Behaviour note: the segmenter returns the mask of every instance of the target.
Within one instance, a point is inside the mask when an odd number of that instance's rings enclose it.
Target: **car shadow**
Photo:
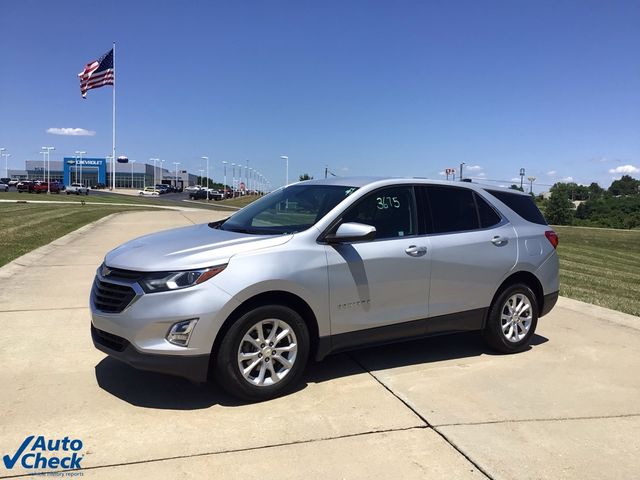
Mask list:
[[[477,357],[483,355],[502,356],[485,345],[479,332],[464,333],[427,338],[356,350],[346,353],[331,355],[320,362],[310,361],[302,380],[291,393],[302,390],[310,384],[321,383],[343,377],[382,370],[421,364],[433,364],[450,360]],[[110,357],[106,357],[95,366],[96,379],[99,387],[114,396],[135,406],[156,409],[187,410],[205,409],[215,405],[234,407],[248,404],[228,395],[214,383],[196,384],[182,378],[158,373],[141,371]],[[531,343],[527,350],[547,342],[548,338],[536,334],[532,338]]]

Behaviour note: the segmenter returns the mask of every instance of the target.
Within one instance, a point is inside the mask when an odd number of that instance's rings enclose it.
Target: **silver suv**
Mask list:
[[[489,346],[507,354],[527,349],[539,317],[552,310],[559,292],[557,236],[549,227],[530,196],[519,192],[462,182],[458,183],[411,179],[337,178],[328,180],[303,182],[284,187],[258,200],[223,221],[160,232],[129,241],[108,253],[98,270],[91,293],[92,335],[96,348],[139,369],[169,373],[201,382],[213,377],[231,394],[249,400],[264,400],[284,393],[300,379],[310,355],[319,361],[329,354],[363,346],[450,332],[481,330]]]

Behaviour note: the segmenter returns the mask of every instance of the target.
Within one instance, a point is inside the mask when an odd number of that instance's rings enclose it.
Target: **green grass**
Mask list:
[[[80,227],[110,214],[118,212],[143,210],[145,207],[125,206],[95,205],[38,204],[0,203],[0,267],[16,258],[34,249],[47,244],[56,239]]]
[[[572,298],[634,315],[640,316],[640,231],[553,226],[560,238],[558,250],[560,261],[560,277],[561,285],[560,294]]]

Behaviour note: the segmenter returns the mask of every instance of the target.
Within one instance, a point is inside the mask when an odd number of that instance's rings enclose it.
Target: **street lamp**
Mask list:
[[[285,155],[281,155],[280,158],[285,160],[286,166],[285,187],[289,183],[288,180],[289,176],[288,175],[288,165],[289,157]]]
[[[467,163],[463,162],[461,163],[460,164],[460,170],[459,181],[462,181],[463,179],[463,166]]]
[[[3,153],[7,150],[6,149],[5,147],[1,147],[0,150],[0,156],[5,157],[5,177],[8,177],[8,156],[10,156],[10,154]]]
[[[79,155],[80,161],[79,159],[80,173],[80,179],[79,183],[82,183],[82,165],[83,161],[82,156],[83,155],[87,153],[86,151],[75,151],[75,155]],[[76,166],[76,173],[78,170],[77,171],[78,165],[78,163]]]
[[[50,184],[49,186],[50,180],[50,152],[51,150],[55,150],[55,147],[50,146],[52,147],[42,147],[42,150],[46,151],[47,163],[47,192],[49,195],[50,191]]]
[[[173,162],[173,163],[175,166],[175,184],[176,190],[178,187],[178,165],[181,163],[179,162]]]
[[[228,198],[227,197],[227,186],[226,167],[227,161],[223,161],[224,171],[224,184],[223,188],[224,192],[224,199]]]
[[[523,179],[525,175],[525,170],[524,168],[520,168],[520,170],[519,174],[521,177],[521,179],[520,190],[523,191]]]
[[[235,198],[235,170],[236,164],[234,163],[232,163],[232,198]]]
[[[2,153],[1,156],[3,156],[5,159],[5,177],[8,177],[8,157],[10,157],[12,155],[8,153]],[[0,149],[0,151],[6,149],[2,148],[4,149]]]
[[[530,194],[532,194],[532,187],[533,183],[536,179],[536,177],[530,176],[529,175],[528,179],[530,183]]]
[[[207,156],[202,156],[201,158],[206,160],[206,167],[207,183],[206,187],[208,192],[209,184],[209,157]],[[207,199],[208,201],[209,197],[207,194]],[[202,180],[201,178],[201,182],[202,184]]]
[[[134,188],[133,167],[135,160],[131,160],[131,189],[133,190]]]
[[[153,176],[153,186],[155,189],[156,181],[156,162],[160,159],[156,158],[150,158],[149,160],[154,162],[153,165],[154,165]]]

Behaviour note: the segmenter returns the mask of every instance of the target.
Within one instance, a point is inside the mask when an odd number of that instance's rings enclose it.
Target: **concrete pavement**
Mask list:
[[[13,455],[27,435],[80,438],[84,444],[82,465],[85,478],[231,478],[264,475],[280,478],[496,478],[633,478],[640,469],[640,375],[640,318],[562,298],[553,312],[541,320],[531,350],[517,355],[495,355],[484,347],[477,333],[433,338],[337,355],[310,365],[301,388],[289,396],[260,404],[243,406],[211,386],[196,386],[178,378],[137,371],[106,357],[92,346],[89,331],[88,297],[93,275],[105,252],[126,240],[155,230],[221,219],[226,214],[209,210],[193,212],[156,211],[118,214],[50,244],[0,270],[0,321],[8,340],[0,351],[0,455]],[[29,473],[18,465],[9,471],[0,463],[0,478]]]

